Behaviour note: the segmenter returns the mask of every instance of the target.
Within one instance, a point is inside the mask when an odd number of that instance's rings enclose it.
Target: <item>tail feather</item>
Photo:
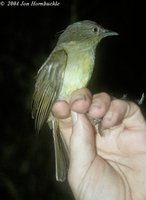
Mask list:
[[[56,176],[56,180],[62,182],[66,180],[69,164],[69,152],[66,144],[62,134],[61,133],[59,129],[58,119],[57,121],[57,119],[53,117],[52,120],[53,136],[54,141],[55,157]]]

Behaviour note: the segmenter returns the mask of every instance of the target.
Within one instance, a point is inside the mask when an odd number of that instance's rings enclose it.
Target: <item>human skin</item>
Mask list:
[[[92,95],[88,89],[84,88],[71,93],[72,95],[69,103],[63,101],[59,101],[54,104],[52,110],[53,114],[59,119],[59,126],[70,152],[70,163],[68,175],[68,180],[73,193],[76,200],[142,200],[146,199],[146,122],[139,107],[135,103],[117,99],[112,100],[108,94],[102,93]],[[91,122],[94,119],[102,119],[99,126],[93,126]]]

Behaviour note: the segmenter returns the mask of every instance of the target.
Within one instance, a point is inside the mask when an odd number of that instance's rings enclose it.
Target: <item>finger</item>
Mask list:
[[[93,98],[92,103],[89,109],[89,113],[88,113],[90,117],[95,118],[99,118],[99,119],[103,117],[109,108],[111,101],[111,97],[106,93],[100,93],[93,96]]]
[[[93,161],[95,157],[96,153],[95,138],[95,131],[93,127],[88,119],[85,114],[80,114],[72,111],[71,113],[72,117],[73,125],[73,130],[72,135],[70,141],[70,171],[69,173],[71,177],[73,173],[76,177],[75,179],[79,177],[82,177],[85,172],[89,167]],[[76,173],[74,173],[74,170],[75,170]]]
[[[79,89],[75,91],[72,93],[70,101],[71,109],[72,110],[79,113],[84,113],[88,112],[92,99],[92,96],[90,92],[87,88],[81,88],[83,89]]]
[[[141,129],[146,129],[146,122],[144,117],[141,111],[139,106],[136,104],[132,102],[127,102],[128,106],[127,104],[127,111],[125,115],[125,117],[123,121],[123,122],[127,128],[132,129],[138,129],[136,130],[140,129],[143,130]]]
[[[103,118],[102,125],[102,127],[103,129],[110,128],[119,124],[122,123],[124,124],[126,128],[134,128],[142,127],[142,125],[145,126],[145,121],[143,116],[140,110],[140,109],[135,103],[122,100],[116,99],[112,101],[108,111],[107,112]]]
[[[60,119],[64,119],[69,117],[70,113],[70,109],[69,104],[65,101],[59,101],[55,102],[52,108],[53,115],[57,118]]]
[[[101,126],[102,126],[102,129],[105,129],[110,128],[114,126],[116,126],[121,123],[125,116],[129,107],[128,103],[125,101],[117,99],[114,99],[111,103],[111,104],[107,112],[103,118]]]

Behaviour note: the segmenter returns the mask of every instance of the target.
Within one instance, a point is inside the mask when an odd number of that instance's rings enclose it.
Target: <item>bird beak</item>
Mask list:
[[[112,36],[116,35],[114,36],[118,35],[118,33],[108,30],[104,29],[103,33],[102,31],[101,34],[102,39],[103,38],[108,36]]]

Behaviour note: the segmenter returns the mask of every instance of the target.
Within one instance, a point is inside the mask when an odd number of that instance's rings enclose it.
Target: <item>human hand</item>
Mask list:
[[[73,93],[69,104],[63,101],[59,101],[55,103],[52,109],[53,113],[59,120],[59,124],[61,131],[70,150],[70,164],[68,176],[69,183],[74,195],[77,200],[118,200],[142,200],[146,199],[146,124],[145,120],[138,106],[132,102],[116,99],[112,100],[108,94],[104,93],[97,94],[92,96],[88,89],[82,89],[76,91]],[[88,118],[95,119],[93,118],[102,119],[100,126],[100,130],[102,137],[98,132],[98,126],[94,127]]]

